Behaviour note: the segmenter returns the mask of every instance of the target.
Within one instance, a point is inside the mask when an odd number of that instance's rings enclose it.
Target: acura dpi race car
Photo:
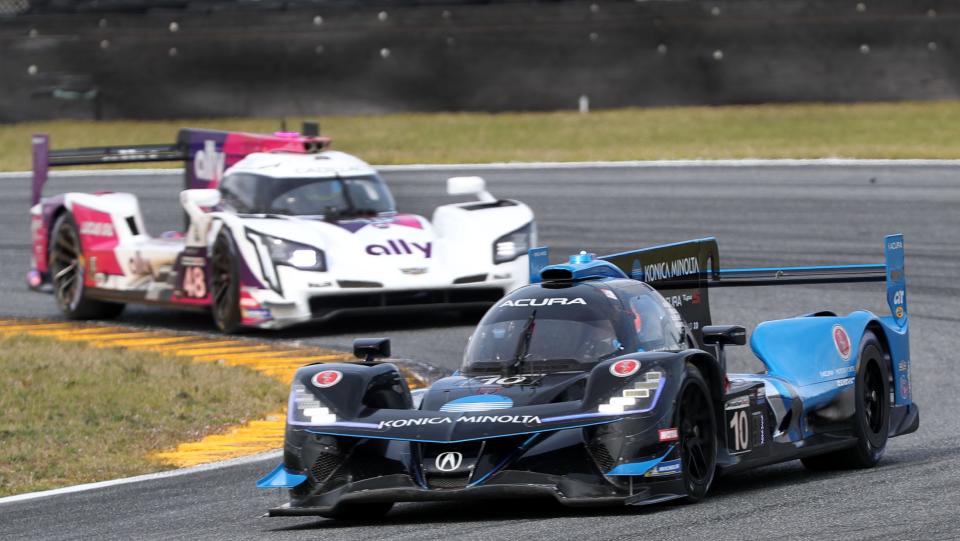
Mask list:
[[[278,328],[347,311],[444,304],[460,308],[486,308],[510,290],[527,283],[527,250],[536,240],[533,212],[521,202],[493,198],[480,177],[449,178],[449,195],[474,195],[480,200],[437,207],[432,222],[420,216],[398,213],[389,189],[372,167],[349,154],[326,150],[329,138],[286,133],[267,135],[183,129],[176,144],[94,148],[49,151],[47,136],[34,136],[32,229],[33,255],[27,283],[34,289],[52,291],[64,315],[74,319],[115,317],[127,303],[149,303],[211,311],[217,326],[226,333],[242,327]],[[41,198],[49,166],[184,160],[186,187],[179,200],[189,220],[185,233],[168,233],[155,238],[146,232],[136,196],[128,193],[71,193]]]
[[[531,250],[532,284],[511,292],[486,313],[468,342],[461,370],[426,389],[410,392],[394,365],[375,360],[389,355],[388,339],[360,339],[354,351],[364,362],[306,365],[295,374],[289,399],[283,463],[257,483],[261,488],[288,487],[292,501],[268,512],[271,516],[312,515],[347,518],[370,517],[389,511],[394,502],[545,496],[571,506],[603,504],[641,505],[681,498],[695,501],[706,496],[716,475],[794,459],[813,469],[872,467],[882,458],[888,438],[916,431],[920,416],[911,396],[906,293],[902,235],[885,238],[886,264],[819,267],[720,269],[716,240],[705,239],[595,258],[582,252],[565,264],[545,266],[547,249]],[[725,348],[746,343],[743,326],[711,324],[707,293],[714,287],[873,281],[885,281],[891,316],[878,316],[862,309],[842,316],[826,311],[762,323],[753,330],[750,346],[767,370],[756,374],[727,373]]]

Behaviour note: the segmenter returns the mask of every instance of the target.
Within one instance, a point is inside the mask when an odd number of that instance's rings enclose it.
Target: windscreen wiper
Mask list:
[[[513,358],[510,364],[504,365],[504,369],[502,375],[505,377],[515,374],[519,372],[519,368],[524,359],[528,356],[528,352],[535,326],[535,322],[537,311],[538,310],[534,309],[526,322],[519,341]]]

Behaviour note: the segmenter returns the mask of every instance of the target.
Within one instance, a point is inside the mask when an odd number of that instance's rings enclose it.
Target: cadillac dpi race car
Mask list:
[[[886,264],[797,268],[720,269],[716,240],[705,239],[595,258],[582,252],[565,264],[546,266],[547,249],[531,250],[532,284],[513,291],[486,313],[468,342],[461,370],[423,390],[410,392],[394,365],[375,361],[390,354],[388,339],[360,339],[354,353],[365,361],[353,364],[316,364],[300,368],[292,382],[282,464],[257,483],[262,488],[287,487],[292,501],[268,512],[273,516],[308,515],[354,518],[386,513],[394,502],[547,496],[569,506],[604,504],[644,505],[674,499],[701,500],[718,475],[796,458],[812,469],[872,467],[882,458],[888,438],[913,432],[919,425],[918,407],[911,400],[907,312],[902,235],[886,237]],[[886,280],[891,317],[859,310],[843,316],[827,311],[762,323],[752,331],[751,348],[767,370],[757,374],[727,373],[724,348],[745,344],[746,332],[740,325],[711,325],[707,293],[714,287],[873,281]]]
[[[49,151],[47,136],[34,136],[32,231],[33,253],[28,282],[33,289],[52,291],[65,316],[75,319],[115,317],[127,303],[147,303],[211,311],[217,326],[226,333],[245,327],[278,328],[351,310],[443,305],[460,308],[486,308],[509,291],[527,283],[527,250],[536,240],[533,212],[521,202],[493,198],[479,176],[448,179],[449,195],[474,195],[480,200],[439,206],[432,219],[397,212],[388,188],[373,168],[349,154],[326,150],[330,139],[289,133],[266,135],[183,129],[176,144]],[[179,200],[189,220],[185,232],[150,236],[145,228],[136,196],[128,193],[71,193],[41,198],[49,166],[177,160],[185,162],[185,188]]]

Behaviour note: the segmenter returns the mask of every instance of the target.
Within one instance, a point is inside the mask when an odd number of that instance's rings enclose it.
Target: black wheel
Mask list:
[[[77,226],[69,212],[65,212],[56,219],[50,238],[49,267],[55,299],[60,309],[69,319],[109,319],[117,316],[124,310],[124,304],[100,301],[88,298],[84,280],[85,271],[82,260],[82,249]]]
[[[335,507],[334,511],[326,515],[328,518],[332,518],[338,520],[352,522],[366,522],[380,519],[384,516],[392,509],[394,502],[371,502],[369,503],[348,503],[339,505]]]
[[[213,295],[212,304],[212,312],[215,323],[220,330],[225,333],[233,333],[240,329],[241,317],[239,302],[240,298],[240,291],[237,250],[233,240],[229,233],[221,230],[214,244],[211,256],[211,282]]]
[[[890,393],[889,372],[884,354],[879,342],[874,334],[867,331],[861,341],[859,352],[859,366],[855,382],[855,414],[853,422],[853,431],[858,441],[854,447],[802,459],[802,463],[810,469],[821,470],[868,468],[875,466],[883,456],[888,438],[890,419]]]
[[[680,389],[677,411],[677,426],[679,430],[679,442],[682,473],[687,500],[691,502],[698,501],[705,497],[711,486],[715,475],[717,450],[716,419],[713,404],[707,383],[697,368],[692,365],[687,365],[687,375]]]

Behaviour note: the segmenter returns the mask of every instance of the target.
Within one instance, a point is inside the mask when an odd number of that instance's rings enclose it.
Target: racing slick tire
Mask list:
[[[717,447],[717,424],[715,411],[708,385],[699,370],[692,363],[686,366],[687,375],[678,394],[675,425],[679,431],[679,441],[682,477],[687,502],[696,502],[704,498],[710,489],[716,473]]]
[[[123,310],[125,305],[120,303],[102,301],[89,298],[85,283],[85,271],[82,259],[82,248],[78,227],[70,212],[63,212],[54,223],[48,256],[49,269],[55,298],[59,307],[66,317],[74,320],[97,319],[109,319],[117,317]]]
[[[394,502],[370,502],[366,503],[347,503],[336,506],[333,511],[325,515],[328,518],[346,522],[365,522],[377,520],[386,515],[394,506]]]
[[[803,465],[812,470],[828,470],[869,468],[875,466],[883,456],[888,438],[890,419],[890,378],[886,359],[879,341],[872,332],[867,331],[862,338],[859,351],[859,368],[855,380],[855,410],[853,429],[857,442],[855,446],[825,454],[802,458]]]
[[[218,235],[214,243],[211,254],[211,281],[213,298],[211,304],[211,309],[214,321],[219,330],[227,334],[235,333],[240,329],[242,320],[240,309],[240,290],[238,260],[238,251],[231,235],[227,232],[222,230]]]

